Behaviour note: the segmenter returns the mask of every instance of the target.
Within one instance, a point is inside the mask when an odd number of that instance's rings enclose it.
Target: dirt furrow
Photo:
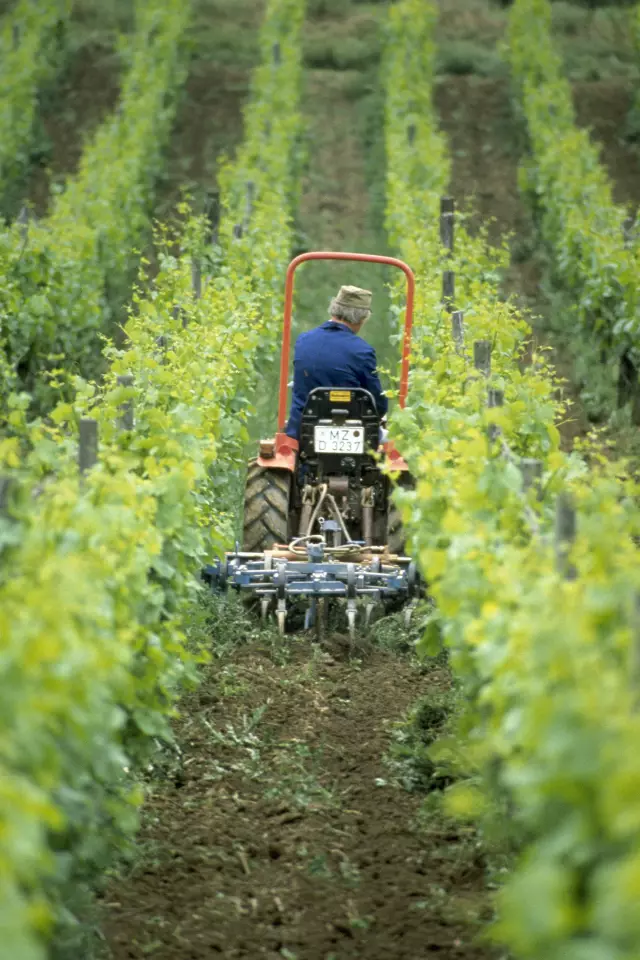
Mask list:
[[[472,835],[435,819],[427,843],[415,824],[422,798],[403,789],[384,759],[394,735],[394,725],[419,695],[443,696],[451,681],[441,666],[427,673],[392,653],[370,649],[351,662],[318,650],[306,642],[288,640],[289,652],[280,648],[274,663],[273,648],[242,647],[229,663],[211,668],[198,693],[185,703],[177,732],[183,762],[151,794],[140,839],[141,856],[129,876],[109,888],[104,900],[106,934],[113,960],[198,960],[211,957],[248,958],[414,960],[436,954],[448,958],[481,958],[489,954],[473,942],[486,915],[482,860]]]
[[[405,789],[419,780],[402,721],[416,700],[439,704],[451,697],[449,672],[443,667],[422,668],[407,655],[369,644],[349,654],[339,637],[322,650],[304,640],[273,641],[267,630],[207,669],[198,693],[185,701],[175,733],[182,752],[181,762],[160,771],[146,806],[136,861],[127,875],[112,883],[103,898],[104,926],[111,960],[198,960],[218,956],[236,960],[390,960],[419,960],[431,956],[480,960],[494,955],[480,940],[490,915],[483,854],[472,829],[451,823],[435,808],[423,811],[424,795]],[[379,63],[379,7],[360,5],[331,10],[309,23],[305,46],[308,69],[304,106],[309,122],[308,161],[299,219],[301,242],[306,248],[350,249],[386,252],[379,201],[384,185],[384,164],[371,163],[382,131],[371,119],[380,104],[375,85]],[[382,273],[311,265],[300,272],[296,305],[298,329],[322,322],[331,293],[343,282],[373,288],[375,309],[369,328],[379,356],[391,364],[396,356]]]
[[[515,296],[522,307],[530,311],[534,344],[551,348],[550,358],[559,374],[566,382],[564,394],[569,406],[565,423],[561,427],[563,445],[570,450],[576,437],[585,435],[589,428],[589,422],[577,389],[572,382],[573,372],[570,356],[549,329],[549,303],[543,292],[543,263],[537,249],[533,223],[518,188],[517,175],[524,139],[513,112],[508,84],[505,78],[450,77],[436,88],[436,104],[442,129],[448,140],[452,161],[450,191],[463,211],[467,205],[474,211],[470,223],[472,230],[487,225],[491,242],[498,243],[508,237],[511,247],[511,263],[505,279],[505,293]]]

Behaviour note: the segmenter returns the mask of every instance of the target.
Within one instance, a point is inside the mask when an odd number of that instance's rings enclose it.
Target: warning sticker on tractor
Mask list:
[[[331,390],[329,396],[331,402],[349,402],[351,399],[351,391],[347,390]]]

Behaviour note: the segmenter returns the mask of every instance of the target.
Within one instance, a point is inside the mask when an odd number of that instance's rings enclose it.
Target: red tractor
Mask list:
[[[411,269],[401,260],[385,256],[337,252],[309,252],[296,257],[289,266],[286,278],[277,434],[260,442],[258,457],[250,463],[245,490],[242,548],[207,570],[207,578],[219,586],[233,586],[258,598],[263,618],[274,606],[280,631],[284,633],[289,601],[307,598],[305,625],[322,634],[329,600],[346,599],[349,635],[355,635],[359,599],[363,601],[364,625],[368,624],[376,604],[388,600],[405,603],[408,619],[421,590],[415,564],[405,554],[401,518],[391,499],[392,481],[388,471],[393,471],[399,484],[411,484],[407,464],[390,442],[380,443],[381,421],[371,394],[363,388],[316,388],[310,392],[303,414],[299,442],[284,433],[287,409],[294,275],[298,265],[310,260],[362,261],[390,265],[403,270],[408,284],[398,403],[402,409],[406,404],[415,282]]]

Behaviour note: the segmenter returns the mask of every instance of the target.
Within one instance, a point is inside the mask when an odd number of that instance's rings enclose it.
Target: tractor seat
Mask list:
[[[381,417],[377,411],[375,402],[370,392],[363,388],[316,387],[309,394],[302,414],[299,446],[301,458],[306,459],[329,456],[336,457],[348,456],[353,457],[369,456],[372,450],[376,450],[379,443]]]

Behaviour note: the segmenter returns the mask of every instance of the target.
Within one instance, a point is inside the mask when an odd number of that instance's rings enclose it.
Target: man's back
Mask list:
[[[298,437],[301,417],[309,392],[313,389],[322,386],[349,387],[363,387],[372,393],[381,417],[387,412],[387,400],[382,391],[376,368],[377,364],[375,351],[371,346],[343,323],[330,320],[319,327],[300,335],[296,342],[294,361],[294,376],[293,393],[290,417],[286,430],[288,435]]]

